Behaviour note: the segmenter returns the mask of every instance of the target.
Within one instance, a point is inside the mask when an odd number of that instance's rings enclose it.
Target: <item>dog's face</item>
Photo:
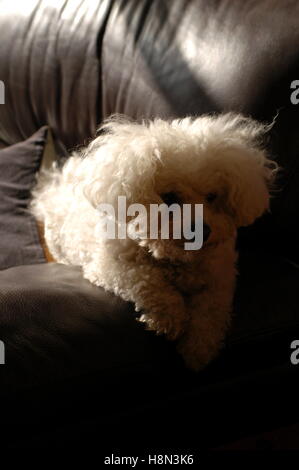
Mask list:
[[[216,117],[206,116],[195,119],[187,118],[170,122],[158,120],[142,125],[125,122],[112,122],[106,126],[107,133],[90,146],[90,158],[95,158],[98,162],[99,173],[92,183],[85,187],[85,194],[95,207],[102,202],[113,204],[116,209],[118,196],[126,196],[128,204],[143,204],[150,215],[150,204],[179,205],[182,210],[185,204],[191,205],[192,223],[194,229],[196,222],[194,208],[196,204],[203,204],[203,245],[201,250],[185,251],[185,238],[173,239],[173,221],[170,216],[170,239],[151,239],[149,219],[147,225],[148,229],[144,239],[136,238],[136,242],[151,252],[154,257],[175,260],[186,260],[199,255],[199,251],[235,236],[237,227],[249,225],[269,207],[269,187],[273,180],[277,166],[267,158],[266,154],[260,147],[258,139],[268,130],[262,125],[240,115],[228,114]],[[127,218],[127,223],[132,224],[134,217]]]

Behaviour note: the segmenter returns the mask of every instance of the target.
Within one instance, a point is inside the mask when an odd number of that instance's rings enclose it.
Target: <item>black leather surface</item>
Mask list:
[[[53,263],[48,264],[13,268],[0,272],[0,336],[6,347],[6,364],[1,371],[2,379],[0,393],[5,391],[5,385],[10,389],[27,385],[48,383],[54,380],[66,378],[93,371],[111,374],[141,368],[160,369],[174,366],[176,359],[171,345],[153,334],[143,330],[143,326],[134,320],[135,316],[134,309],[131,305],[95,286],[83,279],[80,268],[70,267]]]
[[[7,422],[7,436],[20,439],[21,428],[15,431],[21,420],[29,426],[33,439],[44,439],[36,431],[36,425],[44,433],[54,432],[53,438],[59,441],[58,426],[69,426],[69,438],[74,439],[71,422],[89,419],[115,425],[119,430],[119,439],[131,419],[146,427],[147,420],[153,421],[156,406],[170,418],[181,421],[181,430],[199,414],[204,425],[197,432],[204,433],[201,443],[216,443],[226,432],[226,439],[255,425],[252,413],[259,413],[260,420],[269,419],[270,407],[284,396],[298,392],[298,373],[290,361],[290,343],[299,336],[298,301],[299,269],[285,260],[256,256],[249,252],[241,257],[233,326],[225,348],[218,359],[199,375],[186,371],[172,344],[144,330],[142,325],[135,321],[135,314],[132,306],[92,285],[81,277],[80,269],[56,264],[50,264],[13,268],[0,272],[0,335],[6,346],[6,365],[0,368],[0,408],[3,422]],[[251,413],[243,412],[242,424],[237,411],[228,424],[220,421],[220,416],[227,411],[223,401],[228,399],[236,412],[250,396],[258,396],[256,403],[251,402]],[[210,413],[219,428],[217,432],[211,426]],[[294,408],[291,418],[296,419],[298,413]],[[190,414],[183,413],[187,406]],[[212,405],[211,397],[218,402]]]
[[[114,424],[126,434],[125,423],[132,420],[140,425],[165,415],[165,430],[159,418],[160,431],[187,430],[192,419],[202,436],[228,436],[237,432],[248,432],[264,421],[269,426],[289,417],[295,420],[297,411],[292,404],[293,393],[298,393],[296,386],[297,371],[289,362],[289,343],[298,336],[298,268],[279,259],[278,254],[284,254],[294,261],[299,261],[297,215],[299,210],[298,171],[298,107],[290,102],[290,83],[299,78],[299,5],[297,1],[263,0],[125,0],[54,2],[38,0],[18,6],[0,3],[0,79],[6,84],[6,104],[0,106],[0,139],[9,144],[22,140],[46,123],[54,129],[54,133],[69,149],[94,135],[97,124],[111,113],[121,112],[138,119],[155,116],[169,117],[227,110],[240,111],[269,122],[279,113],[266,145],[284,168],[269,214],[251,228],[240,230],[239,246],[256,253],[244,258],[236,299],[236,314],[234,328],[226,349],[218,361],[196,377],[185,372],[173,348],[162,339],[145,332],[133,319],[132,308],[82,280],[78,269],[52,265],[18,268],[0,273],[0,336],[7,344],[7,365],[1,368],[1,391],[18,400],[12,401],[17,424],[12,431],[24,429],[17,418],[28,409],[27,421],[39,423],[31,431],[38,437],[38,429],[48,427],[53,413],[53,429],[69,420],[67,431],[62,433],[63,439],[81,429],[76,420],[81,412],[85,416],[94,416],[95,433],[99,422]],[[14,395],[25,386],[30,386],[28,394]],[[182,422],[177,427],[173,416]],[[32,383],[38,387],[33,395]]]
[[[27,385],[38,384],[95,371],[103,373],[114,371],[116,376],[119,372],[141,368],[162,375],[169,369],[178,371],[181,367],[181,361],[175,350],[173,343],[144,330],[143,325],[137,322],[133,306],[82,279],[81,269],[53,263],[12,268],[0,272],[0,337],[6,346],[6,365],[1,370],[1,382],[0,393]],[[281,362],[289,362],[290,345],[283,342],[276,346],[276,350],[267,350],[266,343],[284,334],[289,335],[290,343],[299,334],[298,295],[299,268],[285,260],[250,254],[241,255],[239,266],[239,275],[235,300],[233,325],[227,341],[227,348],[221,353],[223,357],[235,348],[247,352],[247,365],[259,366],[259,359],[255,361],[259,345],[265,347],[264,358],[260,358],[260,365],[275,362],[280,354]],[[233,363],[228,362],[225,369],[237,363],[233,357]]]

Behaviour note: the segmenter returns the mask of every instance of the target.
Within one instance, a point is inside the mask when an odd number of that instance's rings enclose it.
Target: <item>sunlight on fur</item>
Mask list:
[[[278,166],[269,159],[262,145],[262,137],[271,128],[238,114],[229,113],[221,115],[166,121],[159,119],[139,124],[120,116],[112,117],[101,126],[98,136],[83,150],[72,155],[61,170],[54,167],[52,171],[41,173],[33,193],[32,210],[38,220],[44,224],[46,243],[56,262],[82,266],[84,277],[94,284],[114,293],[124,299],[135,303],[136,311],[141,312],[140,321],[145,322],[148,329],[164,334],[171,340],[176,340],[177,348],[189,368],[199,370],[215,357],[223,343],[230,321],[235,282],[237,254],[235,250],[236,231],[238,227],[251,224],[269,208],[269,194]],[[128,204],[161,204],[169,195],[180,204],[204,204],[204,221],[210,233],[199,251],[185,251],[181,240],[122,239],[104,240],[96,237],[97,207],[100,203],[111,203],[117,212],[117,196],[126,196]]]

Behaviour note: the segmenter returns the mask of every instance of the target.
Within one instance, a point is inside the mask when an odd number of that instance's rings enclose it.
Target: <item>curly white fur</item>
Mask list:
[[[137,311],[142,311],[141,319],[151,329],[177,340],[178,348],[188,366],[196,370],[207,364],[217,353],[222,343],[229,324],[236,272],[235,240],[237,227],[249,225],[267,209],[269,204],[269,188],[277,168],[268,158],[259,141],[268,127],[240,115],[229,113],[224,115],[182,119],[169,122],[159,119],[138,124],[122,117],[113,117],[100,128],[100,135],[81,152],[73,154],[62,168],[41,174],[33,194],[32,209],[37,218],[44,223],[46,242],[56,262],[82,266],[85,278],[135,304]],[[152,203],[162,203],[165,192],[177,195],[181,203],[204,204],[204,221],[211,227],[211,235],[199,251],[185,251],[181,240],[142,240],[122,239],[106,240],[97,238],[96,229],[99,215],[96,209],[100,203],[110,203],[117,209],[118,195],[126,196],[128,205],[137,202],[147,206]]]

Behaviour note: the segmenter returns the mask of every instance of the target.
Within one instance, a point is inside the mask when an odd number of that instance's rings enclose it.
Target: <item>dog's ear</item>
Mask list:
[[[89,202],[95,207],[103,203],[107,203],[117,208],[118,196],[125,196],[128,204],[139,202],[144,202],[146,197],[150,198],[153,191],[156,166],[159,159],[159,152],[149,134],[147,127],[133,122],[121,116],[116,116],[105,122],[99,131],[99,136],[87,147],[83,164],[85,174],[83,178],[84,193]]]
[[[228,161],[231,166],[232,173],[227,178],[226,185],[227,191],[227,205],[234,217],[236,226],[243,226],[250,225],[254,220],[262,215],[269,207],[270,191],[273,187],[275,178],[278,170],[278,165],[269,159],[267,152],[263,146],[264,135],[271,129],[272,125],[265,125],[246,117],[229,113],[218,118],[218,124],[222,124],[225,137],[231,142],[231,147],[229,153]]]
[[[248,166],[247,169],[240,169],[241,171],[236,172],[234,180],[228,179],[226,186],[226,191],[227,197],[226,202],[229,213],[233,216],[237,227],[246,226],[251,224],[266,211],[269,209],[270,195],[270,185],[273,179],[272,175],[276,172],[276,167],[264,166],[261,165],[252,167]]]

